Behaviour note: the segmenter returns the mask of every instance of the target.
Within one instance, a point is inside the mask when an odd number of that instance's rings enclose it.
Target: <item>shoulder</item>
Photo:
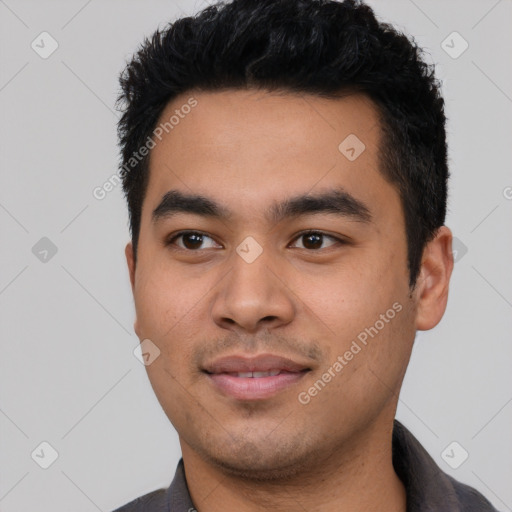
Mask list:
[[[113,512],[166,512],[168,511],[166,499],[166,489],[160,489],[137,498],[134,500],[114,510]]]
[[[442,470],[413,435],[399,422],[395,420],[393,431],[393,464],[397,474],[404,484],[406,490],[408,505],[408,511],[415,512],[439,511],[462,512],[497,512],[490,502],[477,490],[460,482]]]
[[[475,489],[454,479],[448,475],[447,476],[451,483],[459,501],[461,509],[465,512],[498,512],[488,500],[479,492]]]
[[[183,458],[178,463],[174,477],[169,487],[156,490],[140,497],[132,501],[113,511],[114,512],[189,512],[195,510],[190,495],[186,481],[184,467]]]

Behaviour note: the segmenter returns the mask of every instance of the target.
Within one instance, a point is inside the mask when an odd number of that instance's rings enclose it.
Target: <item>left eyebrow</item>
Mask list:
[[[276,224],[286,219],[295,218],[311,214],[332,213],[344,217],[348,217],[360,222],[370,223],[372,219],[370,210],[365,204],[342,189],[335,189],[327,192],[315,195],[308,194],[296,196],[274,204],[266,210],[266,217],[270,223]],[[229,209],[217,203],[214,199],[195,194],[188,194],[175,190],[171,190],[164,195],[160,203],[152,213],[152,219],[154,223],[179,213],[195,214],[200,216],[228,220],[233,214]]]
[[[342,189],[337,189],[317,195],[303,195],[287,199],[281,203],[275,204],[267,211],[267,215],[272,222],[276,224],[287,218],[293,218],[309,214],[330,213],[345,217],[350,217],[359,222],[370,223],[372,219],[370,210],[365,204]]]

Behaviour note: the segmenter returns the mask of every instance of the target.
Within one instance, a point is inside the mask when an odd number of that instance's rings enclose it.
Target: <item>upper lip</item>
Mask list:
[[[224,357],[215,360],[211,363],[204,366],[204,371],[211,374],[226,373],[251,372],[263,372],[277,369],[282,371],[299,372],[310,369],[309,365],[299,363],[285,357],[269,354],[263,354],[254,357],[250,357],[242,355],[236,355]]]

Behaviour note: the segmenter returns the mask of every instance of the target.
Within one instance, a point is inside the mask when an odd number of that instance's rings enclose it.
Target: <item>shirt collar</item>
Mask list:
[[[439,467],[415,437],[399,422],[395,419],[392,440],[392,447],[393,465],[396,473],[405,486],[407,503],[407,512],[440,511],[461,512],[459,501],[452,481]]]

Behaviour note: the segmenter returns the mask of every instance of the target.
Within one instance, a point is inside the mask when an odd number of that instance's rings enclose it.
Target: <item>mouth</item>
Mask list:
[[[266,354],[255,357],[248,358],[241,355],[222,358],[206,366],[203,370],[216,391],[235,399],[243,401],[263,400],[269,398],[299,382],[311,368],[305,364],[286,358],[273,355]]]

